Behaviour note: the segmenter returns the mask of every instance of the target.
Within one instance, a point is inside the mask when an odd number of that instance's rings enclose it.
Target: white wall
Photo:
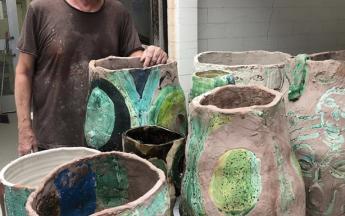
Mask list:
[[[198,52],[210,50],[227,50],[236,51],[262,49],[267,50],[276,50],[294,54],[340,49],[345,49],[345,0],[198,0]]]

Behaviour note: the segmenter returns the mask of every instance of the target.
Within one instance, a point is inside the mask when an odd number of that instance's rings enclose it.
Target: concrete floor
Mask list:
[[[0,169],[1,169],[8,163],[13,160],[17,158],[17,140],[18,142],[17,135],[17,120],[16,115],[14,112],[13,114],[9,114],[10,124],[6,124],[0,123]],[[1,209],[0,211],[0,216],[2,216]]]

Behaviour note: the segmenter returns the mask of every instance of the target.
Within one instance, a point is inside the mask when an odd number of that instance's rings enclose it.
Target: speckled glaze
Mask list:
[[[182,184],[182,199],[180,209],[181,215],[192,216],[207,215],[211,216],[222,215],[246,215],[255,216],[259,215],[272,216],[278,215],[299,216],[305,216],[305,196],[303,180],[298,163],[290,147],[284,105],[281,93],[264,87],[254,86],[234,86],[228,85],[211,91],[196,98],[190,103],[189,124],[189,132],[186,148],[186,170]]]
[[[90,155],[99,153],[99,151],[86,148],[61,148],[43,151],[27,155],[19,158],[13,161],[3,168],[0,173],[0,180],[4,187],[4,197],[7,216],[26,216],[25,205],[28,197],[37,187],[40,182],[52,171],[57,167],[74,159]]]
[[[307,216],[335,216],[344,215],[345,203],[344,204],[345,190],[345,93],[345,50],[320,53],[309,55],[300,55],[296,57],[294,70],[287,74],[290,81],[290,90],[286,97],[287,113],[291,138],[290,142],[295,152],[301,166],[304,179],[307,198]]]
[[[85,125],[85,136],[88,146],[104,151],[118,150],[122,150],[121,140],[122,133],[131,128],[148,125],[156,125],[167,128],[178,133],[187,134],[187,116],[185,98],[184,93],[179,83],[177,67],[177,63],[169,60],[168,63],[151,67],[143,68],[139,58],[108,57],[108,58],[92,61],[89,63],[90,73],[90,90],[87,107],[87,111]]]
[[[49,215],[49,216],[70,215],[78,215],[108,216],[112,215],[129,216],[139,215],[142,216],[161,216],[169,215],[170,211],[170,198],[164,172],[157,168],[151,163],[133,154],[118,152],[109,152],[79,159],[59,167],[46,178],[36,191],[32,193],[28,199],[26,206],[28,216]]]
[[[281,91],[286,83],[285,77],[285,73],[290,67],[292,56],[288,54],[280,52],[271,52],[258,50],[256,51],[235,52],[219,51],[213,51],[200,53],[195,57],[194,62],[195,71],[198,72],[213,70],[218,70],[228,72],[235,77],[236,85],[261,85],[279,91]]]

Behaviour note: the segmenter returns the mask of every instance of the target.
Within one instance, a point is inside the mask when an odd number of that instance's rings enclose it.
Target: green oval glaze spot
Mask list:
[[[111,137],[112,133],[114,129],[115,117],[115,110],[114,105],[112,101],[106,93],[102,90],[96,86],[90,95],[87,106],[87,111],[85,125],[85,137],[88,145],[97,149],[101,148],[108,142]]]
[[[243,149],[235,149],[227,152],[221,156],[215,169],[209,186],[209,193],[212,200],[215,205],[219,210],[227,215],[245,215],[254,208],[258,200],[261,190],[260,163],[259,159],[256,158],[255,154],[250,151]]]

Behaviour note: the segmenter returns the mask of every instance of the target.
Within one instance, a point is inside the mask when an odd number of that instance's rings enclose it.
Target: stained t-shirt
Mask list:
[[[141,44],[132,20],[128,12],[118,0],[105,0],[101,9],[93,13],[82,12],[72,7],[64,0],[36,0],[31,2],[24,23],[21,36],[17,48],[22,52],[35,56],[35,65],[32,83],[33,109],[33,128],[38,140],[39,148],[51,148],[67,146],[85,146],[83,130],[86,110],[86,101],[89,87],[88,72],[88,64],[90,60],[103,58],[111,55],[120,56],[127,56],[141,48]]]

